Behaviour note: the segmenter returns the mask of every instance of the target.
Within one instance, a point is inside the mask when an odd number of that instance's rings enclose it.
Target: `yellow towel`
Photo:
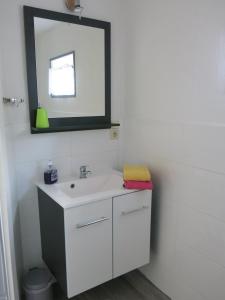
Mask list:
[[[143,166],[133,165],[125,165],[123,169],[123,176],[124,180],[142,181],[150,181],[151,179],[151,175],[147,167]]]

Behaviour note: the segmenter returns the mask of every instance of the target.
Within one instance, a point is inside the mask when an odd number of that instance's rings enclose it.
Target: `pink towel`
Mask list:
[[[149,190],[153,190],[153,185],[152,181],[124,181],[124,188],[129,189],[134,189],[147,190],[145,189]]]

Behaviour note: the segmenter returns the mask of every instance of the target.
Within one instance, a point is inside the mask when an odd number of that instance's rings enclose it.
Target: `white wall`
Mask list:
[[[2,0],[1,5],[3,13],[0,20],[4,42],[2,46],[3,50],[3,91],[5,96],[23,97],[26,102],[18,108],[9,106],[4,108],[4,113],[6,117],[7,135],[12,151],[10,159],[15,169],[15,193],[14,210],[19,206],[20,215],[23,255],[23,268],[26,269],[41,263],[41,250],[38,211],[36,189],[34,183],[41,178],[48,159],[52,159],[58,168],[60,178],[78,174],[79,166],[83,164],[88,164],[94,173],[110,167],[116,167],[117,163],[120,141],[111,141],[107,130],[50,134],[32,135],[29,132],[28,103],[26,77],[25,51],[22,6],[24,4],[64,12],[66,12],[63,0],[42,0],[38,1],[30,0]],[[121,30],[121,17],[119,9],[119,1],[102,0],[88,1],[84,0],[82,4],[86,8],[84,14],[90,17],[112,22],[112,120],[120,120],[120,113],[124,90],[122,77],[124,73],[122,56],[123,50],[121,46],[122,35]]]
[[[143,272],[160,288],[175,300],[220,300],[225,298],[225,160],[225,50],[225,2],[217,0],[173,0],[169,1],[153,0],[134,1],[127,1],[127,7],[130,20],[127,26],[126,85],[126,97],[124,113],[125,123],[123,161],[146,163],[151,169],[155,186],[153,202],[152,247],[152,261],[149,267],[144,268]]]
[[[2,156],[2,137],[4,128],[4,124],[2,121],[2,104],[0,104],[0,153],[0,175],[1,173],[0,182],[1,183],[0,190],[0,299],[7,299],[7,289],[6,276],[5,261],[3,243],[3,229],[1,224],[3,223],[3,204],[6,208],[6,200],[3,196],[2,189],[3,188],[2,183],[2,170],[3,166],[2,166],[1,162],[4,158]],[[0,95],[1,93],[1,80],[0,82]]]
[[[3,300],[7,299],[7,290],[6,277],[6,273],[4,261],[3,244],[2,236],[2,232],[1,223],[0,225],[0,299]]]
[[[3,106],[3,102],[0,101],[0,299],[7,299],[13,300],[18,298],[18,274],[20,273],[21,265],[21,255],[20,232],[18,217],[16,212],[17,210],[14,204],[13,194],[11,190],[13,186],[13,178],[8,158],[9,158],[8,154],[10,150],[7,146],[5,119]],[[0,99],[3,97],[2,88],[1,47],[0,48]],[[17,262],[15,257],[19,258]]]

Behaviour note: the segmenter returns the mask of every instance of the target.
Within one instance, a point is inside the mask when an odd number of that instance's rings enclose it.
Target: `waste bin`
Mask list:
[[[27,274],[24,279],[23,289],[24,289],[26,297],[26,300],[53,300],[52,290],[52,286],[53,282],[54,282],[53,277],[48,271],[48,270],[40,268],[34,268],[36,269],[31,269]]]

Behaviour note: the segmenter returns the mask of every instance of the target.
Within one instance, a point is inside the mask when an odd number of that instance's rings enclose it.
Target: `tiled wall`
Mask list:
[[[1,283],[0,286],[0,299],[7,299],[9,294],[12,299],[14,296],[18,299],[18,274],[21,273],[22,265],[22,256],[20,234],[20,226],[17,215],[17,209],[14,204],[13,191],[14,190],[13,179],[11,175],[11,170],[9,160],[10,155],[7,146],[7,142],[5,120],[3,102],[0,101],[0,214],[1,228],[2,232],[0,234],[0,273],[1,273],[0,278]],[[3,97],[2,88],[2,74],[1,61],[0,63],[0,100]],[[7,281],[5,277],[6,273],[4,261],[1,261],[3,258],[7,263]],[[0,47],[0,55],[1,53],[1,45]],[[3,287],[4,289],[4,296],[3,293]]]
[[[109,130],[101,130],[78,132],[31,135],[29,131],[28,104],[26,77],[25,50],[23,23],[22,5],[30,5],[57,11],[66,12],[64,1],[58,0],[44,0],[38,1],[30,0],[18,0],[14,1],[2,0],[0,6],[0,34],[4,41],[2,45],[3,81],[2,79],[4,96],[25,98],[25,103],[18,108],[10,106],[4,106],[4,112],[6,119],[5,123],[8,143],[8,149],[10,156],[12,189],[14,193],[13,211],[15,212],[13,222],[20,216],[20,229],[16,226],[16,238],[20,239],[18,232],[21,228],[21,234],[23,258],[18,258],[23,264],[24,269],[35,266],[41,263],[41,251],[37,196],[35,182],[43,179],[43,173],[49,159],[53,160],[59,171],[60,179],[78,175],[80,165],[87,164],[94,173],[110,168],[115,168],[118,164],[118,154],[121,140],[111,141]],[[123,74],[122,44],[122,33],[120,24],[121,18],[118,1],[101,0],[89,1],[84,0],[82,4],[85,8],[84,14],[90,17],[113,22],[112,23],[112,120],[119,121],[124,89],[122,80]]]
[[[124,114],[125,123],[123,161],[146,163],[151,169],[155,186],[153,194],[152,241],[151,264],[142,271],[161,289],[175,300],[222,300],[225,296],[225,151],[225,6],[225,1],[196,0],[186,1],[175,0],[169,1],[152,1],[142,0],[140,10],[138,1],[126,1],[130,9],[130,22],[127,29],[135,34],[127,39],[127,91]]]
[[[4,260],[3,245],[2,234],[1,223],[0,225],[0,299],[4,300],[7,299],[6,279],[5,274],[5,267]]]
[[[5,257],[5,249],[3,249],[3,233],[2,235],[3,229],[2,225],[3,223],[5,227],[8,225],[4,224],[2,212],[3,212],[3,207],[8,207],[2,202],[6,199],[4,199],[5,195],[2,190],[4,185],[2,180],[6,181],[3,179],[4,173],[4,166],[2,162],[3,150],[3,135],[4,129],[3,114],[3,110],[2,103],[0,103],[0,213],[1,211],[0,218],[0,299],[5,300],[7,299],[6,275],[5,265],[4,261]],[[0,83],[0,98],[2,94],[1,80]],[[5,211],[7,209],[4,209],[4,213]],[[7,233],[8,231],[9,227],[8,229],[7,227]]]

